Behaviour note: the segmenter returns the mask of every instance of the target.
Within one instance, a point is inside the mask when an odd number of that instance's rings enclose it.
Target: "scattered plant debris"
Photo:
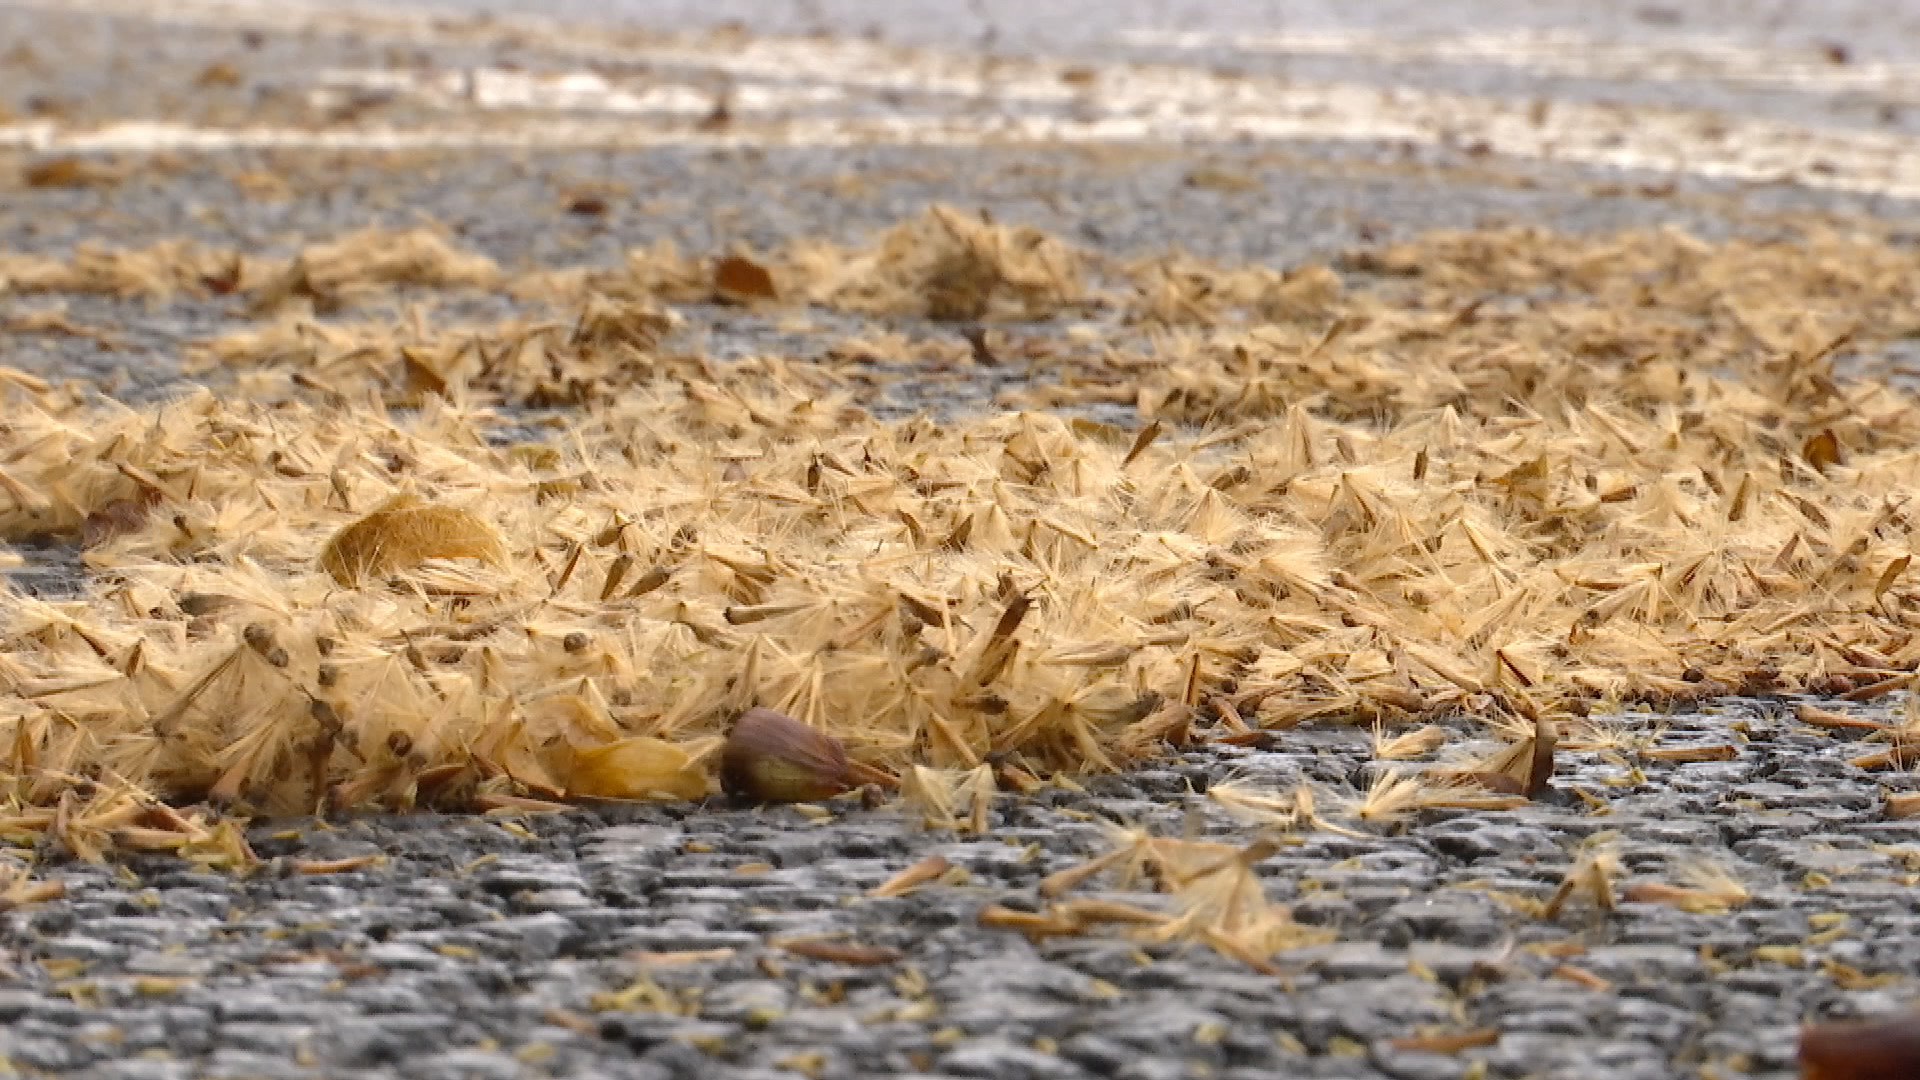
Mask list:
[[[336,240],[310,245],[260,285],[252,300],[259,310],[270,311],[294,299],[310,301],[318,311],[336,310],[385,287],[399,285],[484,287],[499,281],[500,271],[490,258],[459,250],[431,229],[419,228],[398,232],[371,228]]]
[[[1144,878],[1171,895],[1176,912],[1170,913],[1092,897],[1051,904],[1044,913],[1032,914],[991,907],[982,911],[981,924],[1014,929],[1032,936],[1078,933],[1091,923],[1114,922],[1133,924],[1145,940],[1201,942],[1264,973],[1277,973],[1270,959],[1277,951],[1330,941],[1333,932],[1294,923],[1285,907],[1270,901],[1254,867],[1279,849],[1277,839],[1263,835],[1241,849],[1221,842],[1158,837],[1141,830],[1108,825],[1115,847],[1106,854],[1049,876],[1038,886],[1041,897],[1051,898],[1075,888],[1103,872],[1111,872],[1119,889],[1133,888]]]
[[[196,350],[241,391],[131,409],[26,376],[0,378],[0,538],[84,547],[86,588],[71,601],[9,596],[0,637],[0,770],[20,794],[8,821],[89,855],[152,846],[231,866],[250,858],[212,819],[161,808],[208,802],[240,812],[371,806],[552,807],[576,798],[701,797],[712,775],[757,798],[819,798],[894,777],[933,825],[988,829],[994,794],[1127,764],[1195,739],[1277,740],[1302,723],[1376,724],[1382,761],[1442,754],[1437,764],[1384,767],[1352,802],[1220,783],[1213,799],[1265,828],[1381,828],[1430,806],[1495,810],[1546,792],[1558,750],[1602,746],[1613,709],[1685,705],[1732,692],[1882,694],[1905,688],[1920,665],[1907,462],[1920,447],[1912,396],[1869,370],[1875,343],[1920,325],[1916,255],[1884,237],[1811,223],[1793,240],[1707,242],[1672,231],[1573,238],[1526,230],[1436,234],[1313,268],[1218,267],[1178,256],[1137,264],[1101,262],[1034,231],[938,207],[855,249],[799,240],[751,262],[761,275],[656,247],[609,269],[558,269],[513,276],[429,230],[348,235],[280,261],[171,243],[132,253],[84,247],[66,259],[0,255],[0,291],[244,296],[263,321]],[[880,422],[859,408],[847,368],[906,339],[880,328],[817,363],[766,356],[723,363],[675,348],[676,304],[708,302],[723,287],[757,302],[990,321],[1086,316],[1053,352],[996,330],[996,359],[1045,357],[1044,375],[996,415]],[[1236,890],[1225,876],[1175,873],[1177,937],[1216,937],[1254,955],[1291,933]],[[395,289],[506,288],[553,314],[480,327],[348,312]],[[1859,727],[1812,708],[1801,719],[1863,746],[1862,767],[1911,766],[1912,723]],[[1711,907],[1739,903],[1731,889],[1629,884],[1628,897]],[[1650,761],[1738,755],[1734,740],[1655,748],[1648,738],[1617,749]],[[1499,735],[1494,751],[1464,760],[1442,745],[1464,716]],[[1137,428],[1040,410],[1093,400],[1134,406]],[[1563,897],[1613,898],[1612,870],[1595,860]],[[500,406],[566,409],[565,422],[534,433]],[[972,346],[943,334],[927,360],[972,370]],[[1123,862],[1185,866],[1164,841],[1138,841]],[[793,727],[733,730],[728,720],[757,708]]]
[[[64,156],[48,158],[30,163],[22,169],[21,178],[27,186],[69,188],[108,186],[118,183],[124,175],[122,171],[108,163],[86,157]]]
[[[934,881],[949,873],[952,868],[949,860],[940,855],[933,855],[922,859],[869,891],[868,895],[875,897],[892,897],[905,895],[924,884]]]
[[[869,966],[893,963],[905,958],[899,949],[882,946],[861,945],[857,943],[812,939],[789,939],[777,943],[779,948],[788,953],[810,959],[860,966]]]

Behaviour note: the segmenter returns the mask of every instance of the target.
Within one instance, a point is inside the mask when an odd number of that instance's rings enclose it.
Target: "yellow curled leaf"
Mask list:
[[[574,751],[569,795],[629,799],[669,797],[683,799],[698,799],[707,793],[708,781],[704,771],[693,766],[687,752],[675,744],[649,737],[631,737],[602,745]]]
[[[468,510],[424,504],[418,497],[403,492],[335,534],[320,554],[319,564],[343,586],[355,587],[369,579],[414,567],[429,559],[472,558],[498,566],[506,561],[506,543],[494,527]]]

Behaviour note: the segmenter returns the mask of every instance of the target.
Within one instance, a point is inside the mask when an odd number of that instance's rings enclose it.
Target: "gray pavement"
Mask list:
[[[1787,702],[1738,699],[1695,714],[1628,716],[1628,729],[1717,743],[1737,720],[1746,731],[1732,760],[1674,763],[1565,751],[1551,798],[1502,814],[1428,810],[1399,826],[1310,832],[1257,867],[1270,895],[1334,940],[1283,953],[1266,974],[1204,948],[1144,945],[1112,932],[1036,940],[977,924],[986,905],[1041,909],[1040,879],[1108,847],[1096,820],[1244,842],[1203,792],[1230,774],[1282,789],[1309,781],[1330,801],[1366,787],[1369,740],[1357,729],[1295,730],[1266,749],[1214,748],[1071,791],[999,799],[984,838],[925,831],[898,810],[834,804],[830,818],[727,805],[602,806],[559,815],[262,821],[248,835],[266,865],[244,877],[157,857],[91,867],[44,845],[30,856],[66,896],[0,914],[0,1073],[90,1077],[1027,1077],[1634,1078],[1791,1076],[1797,1024],[1912,1004],[1920,971],[1920,823],[1885,819],[1885,793],[1916,790],[1911,773],[1870,774],[1845,763],[1860,748],[1796,725]],[[1920,90],[1896,68],[1841,95],[1832,79],[1797,89],[1695,47],[1674,79],[1554,68],[1539,48],[1521,59],[1382,58],[1376,39],[1344,56],[1336,30],[1423,37],[1552,28],[1644,45],[1710,32],[1798,58],[1841,47],[1836,73],[1920,56],[1920,12],[1910,5],[1468,4],[1325,5],[632,3],[611,14],[643,34],[501,40],[462,24],[429,34],[316,7],[318,27],[287,25],[287,8],[137,10],[0,2],[0,148],[0,251],[66,255],[88,241],[135,248],[170,237],[276,255],[356,227],[433,220],[509,268],[613,263],[626,249],[668,239],[693,252],[815,235],[849,242],[942,200],[1034,224],[1115,259],[1170,250],[1284,266],[1434,229],[1522,221],[1587,232],[1674,222],[1709,237],[1774,230],[1781,212],[1909,218],[1900,164]],[[1844,135],[1835,170],[1767,181],[1723,169],[1613,168],[1597,153],[1561,160],[1493,124],[1494,141],[1314,133],[1246,139],[997,141],[975,121],[980,87],[904,89],[878,70],[748,70],[724,43],[663,56],[649,34],[734,20],[760,32],[861,31],[968,55],[982,47],[1061,63],[1231,66],[1274,81],[1352,81],[1516,103],[1623,98],[1649,108],[1701,108],[1793,127],[1780,145]],[[0,293],[0,318],[61,303],[70,319],[110,337],[7,332],[0,363],[147,401],[178,387],[185,348],[253,317],[234,299]],[[1733,912],[1688,912],[1650,901],[1533,911],[1598,840],[1618,861],[1621,887],[1714,861],[1752,894]],[[777,317],[693,305],[686,336],[707,352],[818,355],[854,323],[794,332]],[[577,73],[589,59],[613,82],[576,101],[489,106],[429,79],[375,85],[367,71],[500,72],[499,94],[520,94],[513,71]],[[739,107],[730,132],[696,126],[723,86],[819,90],[810,105]],[[893,410],[986,408],[1003,388],[932,380],[902,388]],[[199,135],[273,126],[279,141],[205,150],[181,133],[114,130],[127,118],[193,122]],[[68,152],[106,163],[99,184],[30,186],[23,170]],[[783,945],[815,936],[898,950],[874,966],[805,958]],[[867,891],[932,853],[964,871],[894,899]],[[849,118],[902,118],[900,139],[820,146],[813,135]],[[74,580],[71,550],[28,551],[23,584],[56,593]],[[368,149],[375,136],[455,130],[474,137],[393,154]],[[1073,115],[1021,75],[1002,107]],[[1497,1038],[1443,1053],[1395,1040],[1491,1030]],[[604,19],[605,6],[500,5],[500,11]],[[299,863],[367,855],[380,861],[334,873],[300,873]],[[1306,32],[1283,51],[1248,47],[1253,31]],[[568,209],[580,188],[613,192],[605,214]],[[505,317],[513,301],[466,296],[469,317]],[[610,112],[606,94],[660,90],[629,112]],[[903,319],[886,328],[933,337],[953,330]],[[561,146],[538,140],[578,121]]]
[[[1742,719],[1754,740],[1734,761],[1653,764],[1631,785],[1600,754],[1567,753],[1549,801],[1501,814],[1432,811],[1378,835],[1311,833],[1258,866],[1269,894],[1336,940],[1286,951],[1266,975],[1196,946],[1140,945],[1109,933],[1039,940],[975,925],[986,905],[1038,910],[1040,879],[1110,847],[1095,819],[1231,841],[1245,835],[1199,793],[1227,775],[1282,790],[1305,780],[1331,795],[1363,781],[1366,736],[1353,730],[1291,732],[1271,750],[1213,750],[1091,784],[1088,792],[1001,799],[982,838],[927,832],[903,812],[836,805],[828,821],[787,811],[706,806],[630,806],[524,818],[368,817],[340,823],[264,822],[250,834],[266,865],[248,877],[186,869],[170,856],[62,869],[67,898],[4,916],[9,983],[0,987],[0,1047],[17,1070],[92,1077],[632,1077],[771,1076],[1162,1077],[1782,1077],[1790,1074],[1799,1017],[1881,1011],[1903,1002],[1920,962],[1908,870],[1920,856],[1920,823],[1879,821],[1880,792],[1829,738],[1802,733],[1777,704],[1734,701],[1700,717],[1641,717],[1682,736],[1711,740]],[[1552,919],[1514,907],[1553,892],[1575,852],[1605,838],[1626,887],[1711,859],[1742,881],[1752,897],[1732,914],[1626,901],[1609,912],[1578,896]],[[894,899],[866,895],[903,868],[936,854],[964,872]],[[784,944],[804,938],[894,950],[877,966],[795,956]],[[1422,1050],[1400,1039],[1494,1029],[1492,1044],[1456,1054]],[[331,875],[299,873],[300,862],[371,856],[380,862]]]

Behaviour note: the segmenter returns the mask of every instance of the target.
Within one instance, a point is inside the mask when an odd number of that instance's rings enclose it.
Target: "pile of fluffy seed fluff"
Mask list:
[[[134,409],[7,370],[0,440],[0,538],[81,550],[84,579],[71,600],[8,595],[0,606],[0,833],[52,836],[84,856],[132,846],[242,859],[231,815],[359,808],[547,806],[582,799],[701,798],[725,770],[760,796],[898,786],[958,824],[991,791],[1119,768],[1190,741],[1282,739],[1297,724],[1379,724],[1383,756],[1434,759],[1394,774],[1396,807],[1438,800],[1497,809],[1539,790],[1555,746],[1606,744],[1611,710],[1763,691],[1875,694],[1907,687],[1920,656],[1913,554],[1920,443],[1916,397],[1874,363],[1888,339],[1920,332],[1920,256],[1865,227],[1807,220],[1773,241],[1706,242],[1672,230],[1573,237],[1526,230],[1441,234],[1288,271],[1171,257],[1128,262],[1077,251],[1051,237],[939,207],[856,249],[802,241],[776,253],[635,251],[622,266],[509,273],[429,232],[350,234],[278,261],[184,246],[0,259],[0,292],[220,293],[247,300],[256,322],[193,350],[209,390]],[[871,320],[860,346],[720,362],[686,347],[682,327],[718,302],[804,314],[822,307]],[[879,420],[859,405],[881,372],[989,362],[1027,372],[992,413]],[[474,289],[513,295],[528,314],[507,323],[436,325],[417,301]],[[1483,720],[1496,752],[1461,757],[1445,717]],[[1920,753],[1920,726],[1877,732],[1887,765]],[[755,707],[778,717],[728,744],[733,721]],[[1086,418],[1087,404],[1129,406],[1132,424]],[[417,303],[401,315],[379,301],[399,290]]]

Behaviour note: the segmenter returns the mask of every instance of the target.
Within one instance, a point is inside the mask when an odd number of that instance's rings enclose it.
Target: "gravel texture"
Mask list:
[[[1669,739],[1718,741],[1737,719],[1749,733],[1735,760],[1628,768],[1598,752],[1566,752],[1550,798],[1501,814],[1433,811],[1373,834],[1307,833],[1258,867],[1272,897],[1291,902],[1298,921],[1337,930],[1337,942],[1282,954],[1275,978],[1198,947],[1143,946],[1111,933],[1034,941],[975,924],[983,905],[1036,908],[1040,878],[1107,849],[1095,817],[1175,834],[1245,837],[1199,794],[1224,775],[1347,793],[1366,782],[1367,739],[1356,730],[1299,731],[1268,750],[1226,748],[1181,756],[1153,769],[996,803],[988,836],[925,831],[899,810],[836,802],[823,817],[780,807],[625,805],[519,818],[388,817],[260,822],[250,836],[265,865],[247,877],[196,871],[167,858],[57,869],[67,898],[3,916],[0,1054],[17,1069],[91,1077],[590,1077],[943,1075],[989,1077],[1464,1077],[1576,1076],[1788,1076],[1800,1017],[1878,1011],[1903,999],[1920,967],[1911,871],[1920,861],[1920,823],[1881,821],[1881,781],[1845,764],[1848,746],[1799,726],[1781,701],[1735,701],[1699,716],[1623,716],[1626,729],[1666,725]],[[1746,884],[1752,899],[1732,913],[1691,914],[1658,903],[1624,902],[1609,913],[1577,898],[1550,921],[1522,912],[1499,896],[1546,897],[1600,831],[1612,832],[1624,883],[1673,877],[1675,866],[1714,859]],[[898,961],[862,967],[788,954],[782,942],[817,937],[898,950]],[[1427,1029],[1498,1028],[1497,1044],[1455,1055],[1396,1049],[1394,1039]],[[932,853],[965,871],[898,898],[870,898],[866,891]],[[298,863],[369,855],[379,862],[343,873],[299,873]],[[1883,988],[1836,986],[1840,969]]]
[[[134,1080],[198,1077],[1025,1077],[1636,1078],[1791,1076],[1796,1025],[1809,1018],[1877,1013],[1913,1001],[1920,970],[1920,823],[1884,819],[1884,792],[1916,788],[1912,774],[1870,774],[1845,763],[1857,747],[1796,723],[1789,702],[1734,700],[1700,714],[1622,717],[1622,727],[1719,744],[1743,721],[1732,760],[1676,764],[1596,751],[1564,751],[1550,797],[1504,813],[1427,811],[1398,827],[1306,833],[1258,866],[1270,894],[1337,940],[1281,955],[1271,976],[1199,947],[1146,946],[1113,932],[1035,942],[976,922],[986,904],[1037,910],[1039,879],[1107,849],[1097,819],[1245,841],[1200,793],[1226,775],[1318,787],[1325,804],[1370,782],[1367,733],[1346,729],[1289,731],[1270,748],[1196,750],[1154,768],[996,803],[987,836],[927,832],[901,810],[835,803],[826,815],[721,804],[608,806],[553,815],[260,822],[250,836],[265,865],[241,877],[157,857],[95,867],[40,850],[36,874],[65,884],[66,897],[0,914],[0,1073]],[[371,224],[436,220],[507,267],[609,262],[626,248],[669,238],[692,252],[811,235],[851,241],[937,200],[984,207],[1118,257],[1182,248],[1207,256],[1288,264],[1427,229],[1526,219],[1573,230],[1677,222],[1708,235],[1767,230],[1779,209],[1907,215],[1906,205],[1776,186],[1732,187],[1489,162],[1462,151],[1303,145],[1190,152],[975,149],[694,150],[371,157],[267,152],[127,161],[124,177],[103,186],[0,190],[0,249],[62,253],[89,239],[131,247],[174,236],[268,252]],[[0,320],[59,301],[72,321],[106,337],[8,333],[1,362],[140,401],[176,389],[185,346],[246,321],[231,301],[4,296]],[[1545,898],[1605,831],[1629,885],[1714,859],[1746,884],[1752,899],[1732,912],[1693,913],[1642,901],[1603,911],[1579,896],[1550,921],[1525,912],[1510,897]],[[353,44],[234,40],[155,32],[156,86],[241,47],[280,72],[355,59]],[[837,335],[831,317],[798,335],[771,318],[694,307],[686,334],[720,356],[763,349],[805,356]],[[138,96],[140,74],[106,83],[78,66],[4,78],[11,110],[114,108]],[[89,30],[86,47],[110,53],[128,40],[125,23],[0,6],[0,43]],[[873,966],[803,958],[779,943],[812,936],[893,948],[901,958]],[[886,407],[984,408],[1001,386],[932,382]],[[965,872],[894,899],[867,890],[932,853]],[[23,551],[22,588],[55,591],[74,574],[71,551]],[[1451,1054],[1395,1048],[1398,1037],[1489,1027],[1498,1041]],[[608,213],[570,214],[565,193],[583,185],[612,185]],[[379,856],[359,870],[303,874],[296,863]],[[242,179],[263,171],[282,177],[286,191],[264,199]],[[1225,187],[1193,182],[1201,165],[1249,178]],[[0,176],[32,158],[0,150]]]

